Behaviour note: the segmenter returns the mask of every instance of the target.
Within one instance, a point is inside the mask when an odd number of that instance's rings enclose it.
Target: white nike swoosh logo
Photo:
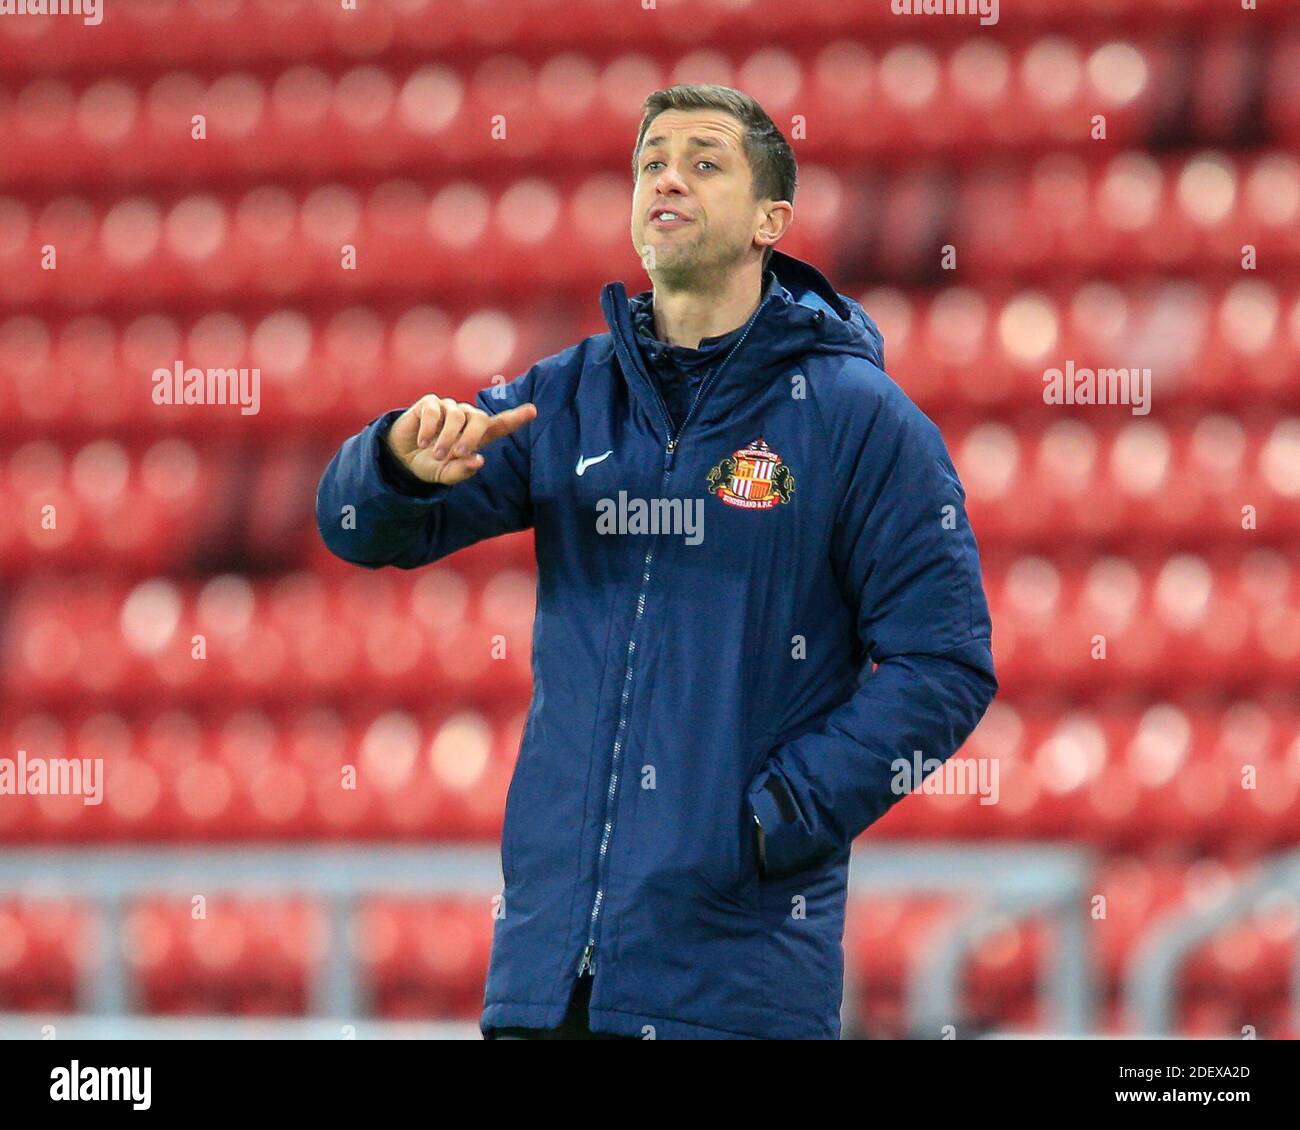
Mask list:
[[[601,462],[607,458],[612,454],[612,449],[603,454],[595,457],[587,458],[580,456],[577,462],[575,471],[578,476],[582,476],[587,468]]]

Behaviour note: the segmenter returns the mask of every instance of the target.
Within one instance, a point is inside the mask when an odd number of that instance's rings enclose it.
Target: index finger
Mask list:
[[[481,446],[511,434],[532,421],[537,415],[536,405],[530,402],[493,415],[483,434]]]

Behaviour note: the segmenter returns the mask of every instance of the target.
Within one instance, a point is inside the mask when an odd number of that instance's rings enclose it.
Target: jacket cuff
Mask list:
[[[411,473],[392,452],[387,443],[387,435],[392,425],[404,410],[393,410],[375,422],[372,433],[376,463],[380,479],[391,489],[398,493],[411,497],[431,500],[439,498],[450,488],[445,484],[430,483]]]

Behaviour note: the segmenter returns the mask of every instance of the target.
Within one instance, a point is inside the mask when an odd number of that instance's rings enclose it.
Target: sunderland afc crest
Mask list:
[[[795,485],[793,473],[761,437],[750,444],[727,457],[709,471],[706,477],[707,489],[728,505],[746,509],[765,510],[790,501]]]

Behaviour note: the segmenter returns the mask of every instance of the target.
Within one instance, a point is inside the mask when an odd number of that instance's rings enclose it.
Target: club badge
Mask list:
[[[795,481],[790,469],[776,452],[771,450],[762,437],[723,459],[706,475],[707,489],[727,505],[754,510],[770,509],[780,503],[788,503],[794,491]]]

